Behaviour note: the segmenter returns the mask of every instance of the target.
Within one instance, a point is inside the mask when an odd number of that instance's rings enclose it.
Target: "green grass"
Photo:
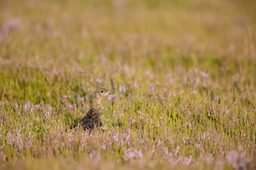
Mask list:
[[[43,1],[39,3],[33,0],[23,1],[9,1],[1,0],[0,5],[0,150],[0,169],[77,169],[83,167],[90,169],[201,169],[232,169],[241,168],[254,169],[256,158],[256,81],[255,77],[256,67],[255,16],[255,2],[248,0],[246,4],[238,1],[195,1],[177,0],[170,2],[166,0],[134,1],[100,1],[96,0],[78,1]],[[91,95],[97,87],[106,87],[115,94],[114,100],[105,100],[102,118],[106,131],[94,130],[91,135],[83,131],[66,131],[70,124],[84,115],[88,111]]]

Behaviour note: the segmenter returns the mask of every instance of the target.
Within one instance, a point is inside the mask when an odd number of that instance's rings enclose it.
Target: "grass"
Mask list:
[[[23,1],[9,1],[1,0],[0,5],[0,97],[0,169],[77,169],[86,167],[88,169],[189,169],[255,169],[256,139],[256,82],[255,78],[256,66],[255,18],[254,1],[248,0],[246,4],[239,1],[185,1],[150,0],[146,1],[100,1],[96,0],[78,1],[45,1],[39,2],[31,0]],[[106,131],[94,130],[91,135],[82,131],[65,131],[68,126],[87,112],[91,95],[96,88],[104,86],[116,94],[114,100],[105,100],[102,118]]]

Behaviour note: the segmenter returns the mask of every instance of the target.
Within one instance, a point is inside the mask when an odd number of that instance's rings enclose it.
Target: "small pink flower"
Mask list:
[[[22,109],[23,107],[23,110],[28,111],[31,107],[32,105],[30,101],[28,101],[23,105]]]
[[[7,143],[10,144],[14,144],[15,140],[15,137],[12,133],[8,132],[6,139]]]
[[[25,144],[25,148],[30,148],[32,146],[32,142],[30,140],[26,140]]]
[[[138,149],[134,149],[133,152],[131,149],[128,149],[124,150],[124,159],[127,160],[135,158],[139,158],[143,157],[142,151]]]

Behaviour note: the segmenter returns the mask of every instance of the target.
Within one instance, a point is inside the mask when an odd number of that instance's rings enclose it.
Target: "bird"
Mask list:
[[[78,127],[78,126],[82,126],[83,128],[83,130],[87,130],[91,131],[92,130],[96,127],[102,127],[103,125],[101,119],[101,103],[104,98],[112,94],[111,93],[111,92],[104,88],[99,88],[94,92],[90,109],[84,117],[78,121],[74,123],[70,126],[70,129],[74,129]]]

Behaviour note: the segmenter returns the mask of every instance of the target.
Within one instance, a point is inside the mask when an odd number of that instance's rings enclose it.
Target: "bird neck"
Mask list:
[[[100,110],[101,108],[101,100],[96,98],[94,99],[93,100],[91,106],[91,108],[93,108],[97,110]]]

